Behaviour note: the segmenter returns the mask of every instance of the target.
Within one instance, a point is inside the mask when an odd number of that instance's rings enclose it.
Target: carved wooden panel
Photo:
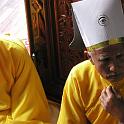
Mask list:
[[[57,41],[56,46],[58,55],[59,72],[61,78],[63,79],[67,78],[67,76],[71,68],[78,63],[86,59],[82,51],[71,50],[69,47],[69,45],[73,38],[73,25],[72,21],[71,4],[72,2],[79,1],[77,0],[54,0],[54,8],[56,28],[56,34]]]

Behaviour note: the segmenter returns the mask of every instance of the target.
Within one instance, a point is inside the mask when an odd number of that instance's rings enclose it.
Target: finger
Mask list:
[[[107,109],[109,108],[107,103],[103,96],[101,96],[99,97],[101,106],[107,111],[109,111]]]
[[[112,86],[112,90],[116,97],[121,97],[119,92],[113,87]]]
[[[101,102],[104,102],[107,96],[106,89],[107,88],[104,88],[101,93],[100,97],[99,98]]]
[[[104,107],[104,106],[105,102],[104,104],[105,101],[102,95],[101,97],[100,95],[99,99],[102,106]]]
[[[113,94],[109,94],[109,95],[111,98],[115,96],[117,98],[122,99],[122,97],[118,91],[113,87],[110,88],[110,89]]]
[[[105,104],[103,99],[101,97],[100,99],[100,103],[103,107],[104,108],[105,108]]]
[[[104,88],[101,93],[101,97],[106,98],[107,97],[106,88]]]
[[[114,96],[114,93],[112,89],[112,86],[108,86],[106,89],[107,96],[112,96],[110,97]]]

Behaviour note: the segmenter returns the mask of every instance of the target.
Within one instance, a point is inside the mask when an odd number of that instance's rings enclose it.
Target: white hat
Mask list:
[[[72,43],[71,44],[72,47],[75,41],[78,43],[79,43],[83,42],[81,41],[83,38],[83,41],[88,50],[91,51],[94,49],[106,46],[106,45],[115,44],[119,43],[124,42],[123,38],[124,40],[124,16],[122,7],[121,2],[121,0],[83,0],[81,1],[72,3],[72,7],[74,16],[73,15],[74,34],[74,38]],[[81,33],[77,36],[77,32],[79,32]],[[80,37],[81,35],[82,39],[77,37]],[[79,40],[78,39],[80,40],[80,42],[75,40]],[[83,46],[81,45],[83,44],[79,45],[77,46]],[[76,25],[77,22],[77,26]],[[78,26],[78,28],[76,27]],[[78,30],[79,27],[79,31]]]

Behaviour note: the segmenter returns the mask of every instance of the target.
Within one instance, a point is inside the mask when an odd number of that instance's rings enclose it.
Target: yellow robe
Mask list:
[[[83,61],[85,62],[80,63],[73,68],[70,73],[67,79],[64,89],[62,99],[61,107],[59,116],[57,124],[87,124],[87,119],[89,120],[91,124],[118,124],[118,120],[112,116],[104,110],[100,103],[99,97],[101,93],[102,89],[110,85],[117,88],[121,93],[124,97],[124,80],[121,81],[116,84],[112,84],[106,80],[102,78],[96,70],[94,64],[93,66],[89,60]]]
[[[42,85],[35,67],[27,51],[24,46],[21,42],[15,40],[11,41],[7,38],[3,37],[4,38],[0,38],[0,124],[49,124],[50,122],[50,117],[47,100]]]

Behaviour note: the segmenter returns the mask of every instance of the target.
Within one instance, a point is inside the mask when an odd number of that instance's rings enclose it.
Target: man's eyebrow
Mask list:
[[[109,56],[108,56],[103,55],[99,56],[99,59],[100,61],[110,58]]]
[[[120,52],[116,54],[117,56],[122,55],[122,53]]]

